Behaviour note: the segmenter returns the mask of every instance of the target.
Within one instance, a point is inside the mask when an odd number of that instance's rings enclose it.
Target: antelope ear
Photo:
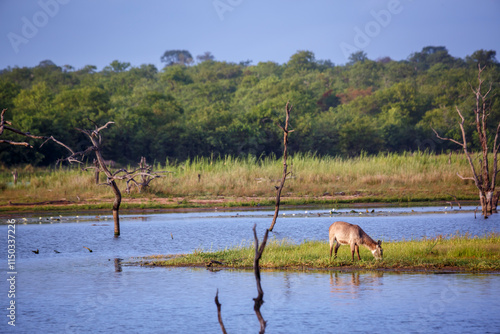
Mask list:
[[[378,240],[377,244],[379,245],[377,246],[381,246],[382,242],[381,240]]]

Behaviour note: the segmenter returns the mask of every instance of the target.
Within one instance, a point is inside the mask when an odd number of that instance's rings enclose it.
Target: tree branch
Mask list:
[[[285,109],[286,117],[285,122],[285,126],[278,125],[283,131],[284,135],[283,136],[284,149],[283,158],[283,175],[279,187],[275,190],[277,191],[275,203],[275,211],[271,225],[269,230],[272,231],[276,222],[279,212],[279,208],[282,189],[283,189],[287,175],[288,175],[287,170],[287,154],[288,134],[294,130],[288,130],[289,124],[290,113],[293,107],[287,102]]]
[[[215,299],[215,303],[217,307],[218,316],[218,320],[222,330],[223,334],[227,334],[227,332],[223,323],[222,317],[221,314],[221,304],[219,303],[218,296],[218,288],[216,294]]]
[[[480,180],[476,172],[475,167],[469,152],[468,153],[467,144],[466,133],[464,127],[465,119],[460,110],[456,105],[456,110],[458,114],[461,119],[461,121],[459,124],[462,134],[463,143],[461,143],[453,139],[441,137],[436,130],[432,128],[438,138],[444,140],[450,141],[455,143],[461,146],[463,149],[472,171],[473,175],[473,179],[475,183],[476,187],[480,188],[482,181],[482,179]]]
[[[5,120],[4,117],[5,113],[8,109],[3,109],[0,115],[0,135],[2,135],[5,129],[6,130],[7,130],[26,137],[34,139],[43,139],[47,138],[43,136],[32,135],[31,133],[21,131],[12,127],[11,126],[11,122]],[[23,146],[31,148],[33,148],[33,146],[26,142],[19,142],[11,140],[1,139],[0,143],[4,143],[16,146]]]
[[[456,175],[457,173],[457,176],[463,180],[471,180],[475,181],[475,178],[473,177],[465,177],[461,176],[457,171]]]
[[[464,147],[464,144],[457,141],[451,138],[441,137],[438,133],[434,128],[431,128],[434,132],[435,133],[437,138],[442,140],[449,141],[450,141],[462,147]]]

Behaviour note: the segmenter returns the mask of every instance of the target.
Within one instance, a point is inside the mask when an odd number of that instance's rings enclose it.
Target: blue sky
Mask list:
[[[462,58],[480,49],[495,50],[500,61],[500,1],[494,0],[374,0],[358,1],[336,0],[190,0],[181,1],[159,0],[134,1],[128,0],[0,0],[0,69],[11,67],[36,66],[42,60],[51,60],[59,66],[70,65],[78,69],[88,65],[94,65],[101,69],[115,60],[129,62],[134,66],[153,64],[162,69],[160,57],[166,50],[183,49],[190,51],[194,57],[209,51],[220,61],[238,62],[252,59],[254,65],[262,61],[287,62],[292,54],[300,50],[313,51],[317,59],[328,59],[337,64],[345,64],[350,51],[362,50],[372,59],[388,56],[396,60],[406,59],[410,54],[430,45],[447,47],[451,55]]]

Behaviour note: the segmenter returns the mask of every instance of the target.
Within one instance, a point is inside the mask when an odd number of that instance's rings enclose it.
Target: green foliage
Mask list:
[[[113,61],[101,71],[91,64],[77,70],[68,65],[61,67],[46,59],[34,68],[7,68],[0,72],[0,108],[8,108],[7,118],[16,128],[36,134],[53,135],[75,149],[84,148],[87,143],[75,128],[92,128],[90,120],[99,123],[113,121],[117,124],[103,132],[103,148],[105,157],[123,164],[134,163],[143,155],[150,161],[164,161],[168,158],[182,161],[196,156],[207,157],[212,155],[263,156],[282,155],[282,133],[275,123],[282,123],[285,104],[289,101],[294,106],[291,127],[296,131],[290,137],[289,148],[291,152],[301,153],[313,152],[321,156],[357,156],[363,153],[415,151],[429,148],[437,152],[459,148],[451,143],[437,140],[431,126],[444,136],[460,139],[455,106],[459,107],[467,118],[466,124],[470,124],[474,102],[469,85],[475,86],[478,63],[489,65],[483,76],[487,82],[498,83],[500,79],[500,68],[495,51],[478,50],[464,60],[452,57],[443,46],[430,46],[411,55],[407,61],[394,61],[387,57],[376,61],[371,60],[362,52],[351,55],[348,65],[334,66],[331,62],[317,60],[312,52],[303,49],[292,55],[287,63],[261,62],[256,65],[246,62],[238,64],[217,61],[208,53],[194,66],[190,52],[183,50],[168,50],[162,58],[166,65],[160,72],[151,63],[132,68],[128,62]],[[0,160],[7,165],[25,163],[49,165],[65,154],[62,148],[49,145],[31,150],[0,146]],[[500,87],[493,83],[490,121],[492,133],[500,120]],[[477,146],[472,127],[467,126],[467,134],[473,150]]]

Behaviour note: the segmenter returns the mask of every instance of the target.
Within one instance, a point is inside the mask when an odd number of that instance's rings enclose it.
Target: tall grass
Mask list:
[[[285,204],[287,199],[300,198],[312,199],[328,195],[343,201],[407,201],[451,199],[450,194],[462,199],[476,199],[477,192],[472,182],[462,180],[455,174],[470,175],[470,168],[462,155],[453,155],[449,164],[449,155],[436,155],[425,152],[413,152],[415,153],[364,155],[352,159],[337,157],[321,157],[311,154],[297,154],[289,157],[289,168],[290,174],[282,194]],[[130,195],[124,194],[124,198],[144,198],[151,200],[158,198],[184,198],[193,199],[225,197],[231,199],[273,197],[283,169],[282,160],[273,156],[259,158],[254,156],[240,157],[227,156],[219,157],[194,158],[182,162],[168,161],[163,164],[156,163],[155,170],[166,170],[171,172],[160,178],[153,181],[148,192],[140,195],[135,188]],[[0,173],[0,204],[19,201],[77,200],[96,201],[114,198],[108,187],[95,185],[93,172],[80,170],[75,166],[68,168],[33,168],[29,166],[25,168],[18,168],[19,176],[19,184],[13,188],[11,171],[3,168]],[[103,174],[100,181],[105,182]],[[123,183],[119,186],[124,189]]]

